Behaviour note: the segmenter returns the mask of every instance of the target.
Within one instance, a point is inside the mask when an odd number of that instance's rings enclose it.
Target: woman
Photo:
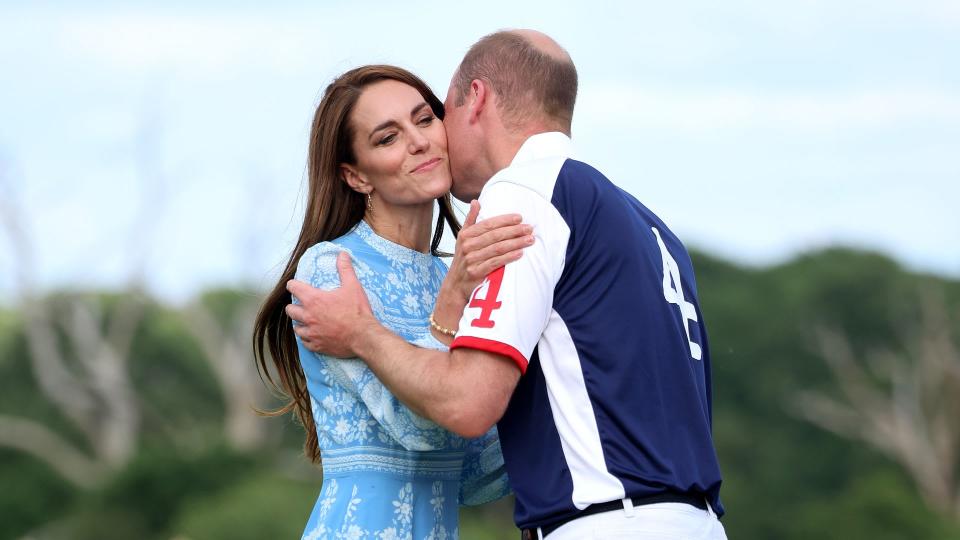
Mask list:
[[[335,288],[340,284],[334,261],[341,250],[349,252],[358,276],[380,321],[410,342],[423,347],[444,347],[432,335],[428,321],[447,270],[437,252],[445,221],[457,235],[460,227],[453,215],[448,192],[451,188],[441,102],[420,79],[404,70],[388,66],[365,66],[345,73],[327,88],[313,120],[309,152],[309,197],[300,237],[283,275],[258,314],[253,337],[259,368],[291,401],[274,415],[294,410],[306,429],[305,453],[312,461],[319,462],[322,447],[324,480],[320,495],[305,529],[304,538],[458,538],[457,503],[480,504],[508,493],[495,429],[480,439],[466,440],[422,418],[403,406],[359,359],[337,360],[310,352],[296,338],[283,307],[291,301],[284,284],[294,276],[319,288]],[[520,256],[517,248],[531,240],[520,225],[501,229],[510,239],[496,245],[506,254],[466,272],[462,260],[466,249],[460,239],[447,285],[467,291],[488,271]],[[279,384],[270,377],[264,347],[269,347]],[[439,218],[431,231],[434,202],[439,203]],[[467,224],[477,215],[473,207]],[[476,255],[483,244],[469,250]]]

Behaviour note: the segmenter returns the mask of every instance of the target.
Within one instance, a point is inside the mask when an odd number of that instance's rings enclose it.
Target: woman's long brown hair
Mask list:
[[[278,282],[265,300],[256,318],[253,335],[253,348],[258,369],[266,384],[289,400],[283,407],[272,411],[261,411],[267,416],[279,416],[294,410],[306,433],[304,452],[311,462],[320,463],[321,456],[305,377],[300,361],[291,319],[285,313],[285,306],[291,303],[291,296],[285,286],[287,281],[294,278],[299,260],[306,250],[319,242],[333,240],[351,231],[364,216],[366,202],[363,195],[351,189],[342,178],[339,169],[341,163],[356,164],[352,144],[354,135],[350,121],[350,115],[359,97],[368,85],[385,80],[396,80],[417,89],[439,119],[444,115],[442,103],[422,80],[404,69],[386,65],[368,65],[350,70],[333,81],[326,89],[313,118],[308,155],[308,197],[303,224],[295,247]],[[438,250],[445,222],[449,225],[455,238],[461,227],[454,215],[449,194],[437,199],[439,212],[431,247],[431,254],[442,255]],[[268,366],[268,358],[272,360],[278,380],[274,379]]]

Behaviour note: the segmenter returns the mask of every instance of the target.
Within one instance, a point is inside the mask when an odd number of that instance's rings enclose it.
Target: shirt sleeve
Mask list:
[[[473,506],[487,503],[510,494],[511,491],[503,459],[496,425],[488,433],[481,437],[467,440],[467,444],[462,468],[459,497],[460,505]]]
[[[385,432],[407,450],[416,451],[438,450],[449,446],[450,433],[441,427],[417,414],[401,403],[383,384],[363,361],[357,358],[347,359],[338,359],[310,351],[301,345],[299,353],[311,355],[314,362],[322,367],[332,379],[350,393],[358,398]],[[331,290],[340,287],[339,275],[336,267],[336,257],[341,250],[350,251],[328,242],[324,242],[310,248],[299,260],[296,278],[324,290]],[[445,346],[434,339],[434,343],[425,343],[417,345],[436,348]],[[363,264],[351,255],[353,264],[361,271]],[[299,299],[293,298],[293,303],[300,304]],[[365,290],[368,296],[376,293]]]
[[[570,229],[552,204],[535,190],[507,181],[500,181],[487,187],[480,196],[481,211],[480,218],[508,213],[520,213],[524,222],[534,227],[535,243],[524,250],[523,256],[518,260],[491,272],[473,292],[459,322],[457,335],[450,349],[464,347],[492,352],[512,359],[523,374],[552,312],[553,292],[562,272]]]

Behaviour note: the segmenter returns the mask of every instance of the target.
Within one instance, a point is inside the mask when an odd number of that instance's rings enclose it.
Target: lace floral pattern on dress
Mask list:
[[[417,415],[398,401],[360,359],[336,359],[310,352],[298,343],[300,358],[307,380],[314,420],[323,457],[324,484],[305,531],[303,538],[445,540],[458,539],[457,503],[480,504],[509,493],[495,429],[480,439],[466,440]],[[351,232],[335,241],[320,243],[308,249],[299,262],[296,278],[326,290],[340,286],[335,257],[342,251],[350,253],[354,270],[367,295],[374,315],[388,328],[416,346],[445,350],[445,346],[432,337],[427,321],[447,268],[438,258],[411,250],[376,235],[364,221]]]

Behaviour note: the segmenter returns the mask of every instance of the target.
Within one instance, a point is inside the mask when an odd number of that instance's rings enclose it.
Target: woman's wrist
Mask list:
[[[429,317],[429,322],[432,329],[433,330],[445,336],[452,338],[456,337],[456,330],[443,326],[437,322],[434,316],[434,313],[431,313]]]
[[[458,318],[467,303],[467,296],[458,284],[449,282],[453,280],[445,280],[439,289],[434,312],[438,319],[438,323],[441,314],[446,314],[455,313]]]
[[[456,332],[460,317],[467,300],[457,291],[456,287],[450,286],[445,282],[440,289],[434,309],[430,316],[431,330],[435,338],[448,345],[452,342]]]

